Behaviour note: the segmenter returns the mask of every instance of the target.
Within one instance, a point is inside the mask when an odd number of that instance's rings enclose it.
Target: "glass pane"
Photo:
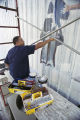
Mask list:
[[[18,35],[18,29],[14,28],[0,28],[0,43],[8,42],[12,42],[13,37],[17,35]],[[1,44],[0,46],[1,48]]]
[[[15,8],[16,4],[15,0],[0,0],[0,6],[2,6],[10,8],[14,8],[15,10],[16,6]]]
[[[7,10],[9,11],[4,10],[6,9],[0,9],[0,26],[18,26],[18,23],[16,17],[15,18],[16,12]]]

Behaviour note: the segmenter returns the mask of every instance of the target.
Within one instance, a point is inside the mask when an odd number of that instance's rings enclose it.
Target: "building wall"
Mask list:
[[[80,56],[65,47],[66,46],[61,45],[57,47],[57,49],[55,57],[55,68],[53,65],[52,67],[48,66],[45,64],[40,63],[40,61],[41,49],[37,51],[36,51],[34,55],[30,56],[30,63],[31,67],[35,69],[41,75],[46,75],[48,78],[48,85],[55,89],[56,91],[60,93],[68,99],[75,103],[76,104],[80,104],[80,93],[79,95],[80,89],[80,81],[79,70],[80,66],[79,62],[80,60]],[[20,17],[21,17],[42,29],[43,29],[43,27],[44,21],[47,16],[48,7],[51,0],[28,0],[26,1],[19,1],[20,8],[22,7],[23,9],[19,9],[23,12],[20,12]],[[68,26],[62,30],[62,31],[64,38],[64,42],[79,51],[80,51],[80,45],[79,47],[80,41],[80,36],[79,38],[80,30],[80,20],[78,20],[78,21]],[[40,31],[27,24],[22,21],[21,22],[22,37],[26,40],[26,44],[30,44],[39,39],[40,39],[40,35],[41,33]],[[69,16],[67,20],[60,20],[61,26],[78,17],[80,12],[79,8],[75,10],[70,10],[69,12]],[[52,1],[54,5],[54,0]],[[33,63],[32,61],[33,59]]]
[[[76,104],[80,104],[80,73],[79,75],[80,67],[80,56],[68,49],[64,46],[63,45],[59,45],[58,47],[57,45],[57,49],[55,57],[55,66],[47,66],[46,64],[40,63],[41,49],[37,50],[34,55],[29,56],[30,62],[30,67],[36,71],[39,75],[46,75],[48,78],[48,85],[50,86],[58,92]],[[52,1],[53,5],[55,2],[55,0],[18,0],[19,11],[19,15],[20,17],[37,26],[41,29],[43,29],[44,23],[44,21],[47,16],[48,7],[50,2]],[[68,26],[62,30],[62,33],[64,37],[64,42],[77,50],[80,51],[80,20],[78,20],[78,21]],[[21,36],[22,36],[24,40],[26,45],[28,44],[29,45],[41,38],[40,37],[41,31],[40,31],[29,25],[21,20],[20,19]],[[70,10],[69,12],[69,16],[67,20],[60,19],[61,26],[65,24],[74,19],[80,15],[80,9],[75,9],[77,10]],[[0,45],[0,54],[2,59],[2,56],[5,57],[7,52],[12,46],[5,47],[8,45],[4,45],[3,49]],[[10,31],[9,34],[7,32],[7,39],[9,36],[9,40],[4,38],[3,41],[11,41],[14,35],[17,35],[18,33],[14,31]],[[0,42],[2,42],[2,40],[0,37]],[[7,18],[9,23],[10,19]],[[2,12],[5,16],[6,10],[5,13]],[[14,14],[14,18],[16,19]],[[56,11],[58,9],[57,7]],[[12,20],[13,21],[15,20],[12,19]],[[0,11],[1,13],[1,9]],[[11,16],[13,16],[12,14]],[[12,32],[12,36],[11,34]]]

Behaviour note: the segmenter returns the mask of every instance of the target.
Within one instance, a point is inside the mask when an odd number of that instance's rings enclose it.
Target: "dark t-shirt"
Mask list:
[[[22,78],[28,77],[30,71],[29,68],[29,60],[28,55],[33,54],[34,54],[35,49],[35,45],[31,45],[29,46],[16,46],[9,50],[9,51],[6,57],[5,62],[5,63],[9,64],[9,67],[10,73],[14,79],[19,78],[24,79]]]

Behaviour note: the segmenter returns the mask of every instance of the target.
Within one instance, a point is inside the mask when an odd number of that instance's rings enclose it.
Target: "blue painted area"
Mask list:
[[[63,0],[56,0],[55,3],[55,20],[56,24],[60,27],[61,26],[60,19],[62,19],[67,20],[69,15],[69,12],[63,13],[63,10],[65,6],[65,4]]]
[[[54,7],[52,2],[50,2],[48,10],[48,14],[53,13],[53,9]]]
[[[62,1],[63,2],[59,1],[55,1],[57,2],[54,2],[54,4],[51,2],[49,3],[47,16],[44,21],[44,25],[43,29],[44,27],[43,31],[46,32],[45,34],[43,33],[41,33],[41,36],[42,38],[47,32],[55,31],[59,27],[61,26],[60,21],[61,17],[62,19],[62,15],[61,11],[64,7],[65,3]],[[43,47],[41,54],[41,62],[42,62],[52,67],[55,66],[55,58],[57,47],[58,46],[62,44],[56,41],[55,42],[51,42],[47,45]],[[48,37],[54,37],[58,39],[63,42],[64,40],[64,36],[63,38],[62,31],[60,30],[54,34]],[[66,20],[65,16],[67,13],[63,15],[63,19],[64,17]],[[44,41],[47,39],[42,40]]]

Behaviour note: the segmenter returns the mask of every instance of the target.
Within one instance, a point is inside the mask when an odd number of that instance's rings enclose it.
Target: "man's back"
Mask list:
[[[9,50],[8,54],[5,60],[5,63],[9,64],[9,67],[10,73],[14,79],[19,78],[23,78],[28,77],[30,71],[29,70],[29,62],[28,55],[33,54],[35,49],[35,46],[33,45],[31,46],[16,46]]]

